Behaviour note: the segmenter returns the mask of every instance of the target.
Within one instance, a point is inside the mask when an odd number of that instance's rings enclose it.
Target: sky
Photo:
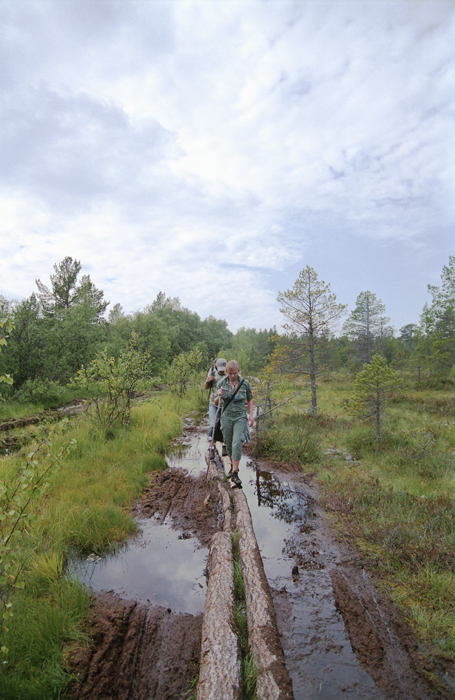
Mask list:
[[[119,303],[127,314],[144,309],[162,291],[202,317],[225,318],[230,329],[280,327],[284,320],[276,295],[292,288],[301,270],[309,264],[351,312],[361,291],[372,291],[383,303],[394,328],[418,322],[425,302],[431,302],[427,284],[440,285],[442,269],[455,251],[455,1],[240,0],[0,0],[0,295],[9,300],[21,300],[36,292],[35,278],[49,285],[54,265],[70,255],[113,305]]]

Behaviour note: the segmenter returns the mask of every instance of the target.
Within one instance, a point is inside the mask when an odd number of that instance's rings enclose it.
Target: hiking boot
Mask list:
[[[228,456],[228,454],[227,449],[225,444],[223,444],[222,447],[222,455],[223,457]]]
[[[227,472],[227,477],[229,480],[232,476],[233,475],[232,466],[231,466],[228,473]]]
[[[239,471],[234,471],[232,474],[232,475],[231,479],[234,484],[239,487],[243,484],[242,483],[239,477],[238,472]]]
[[[210,460],[215,460],[215,456],[216,454],[214,445],[209,448],[209,456]]]

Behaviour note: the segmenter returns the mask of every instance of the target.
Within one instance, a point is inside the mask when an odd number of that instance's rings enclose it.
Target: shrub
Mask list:
[[[51,406],[59,405],[64,402],[67,395],[67,390],[57,382],[44,379],[36,379],[32,380],[27,380],[16,393],[14,398],[18,403],[25,404],[30,403]]]

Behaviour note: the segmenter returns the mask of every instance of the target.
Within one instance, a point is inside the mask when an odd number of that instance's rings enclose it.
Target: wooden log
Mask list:
[[[222,504],[224,516],[223,527],[223,531],[230,533],[231,531],[231,503],[227,489],[220,483],[218,483],[218,489],[220,493],[222,500]]]
[[[233,493],[236,515],[236,526],[239,532],[239,546],[246,601],[249,647],[257,672],[257,697],[263,700],[293,700],[292,682],[286,668],[267,579],[252,523],[251,516],[246,498],[242,490],[235,489]]]
[[[241,660],[238,639],[233,629],[232,616],[234,597],[234,587],[231,538],[229,532],[217,532],[212,539],[209,556],[209,577],[203,617],[200,670],[197,691],[197,700],[238,700],[242,697],[241,688]]]
[[[209,479],[219,479],[219,476],[218,471],[215,464],[210,460],[209,452],[207,452],[205,456],[205,459],[208,466],[208,473]]]

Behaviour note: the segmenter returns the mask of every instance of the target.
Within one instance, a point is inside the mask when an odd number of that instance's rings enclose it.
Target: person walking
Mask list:
[[[207,376],[204,386],[205,389],[211,389],[211,392],[209,404],[209,417],[208,440],[212,442],[213,433],[217,411],[217,407],[214,403],[214,400],[217,394],[217,382],[226,376],[226,369],[227,361],[223,358],[216,359]],[[211,445],[209,452],[210,459],[215,459],[215,448],[213,444]],[[224,444],[223,446],[223,454],[225,453]]]
[[[226,376],[217,382],[217,394],[214,400],[215,406],[220,407],[221,415],[221,426],[226,447],[231,463],[231,468],[228,475],[237,487],[242,485],[239,476],[239,465],[246,436],[247,426],[252,427],[254,423],[253,412],[253,395],[251,386],[249,381],[241,377],[239,365],[234,359],[226,364]],[[248,417],[245,408],[245,404],[248,409]]]

